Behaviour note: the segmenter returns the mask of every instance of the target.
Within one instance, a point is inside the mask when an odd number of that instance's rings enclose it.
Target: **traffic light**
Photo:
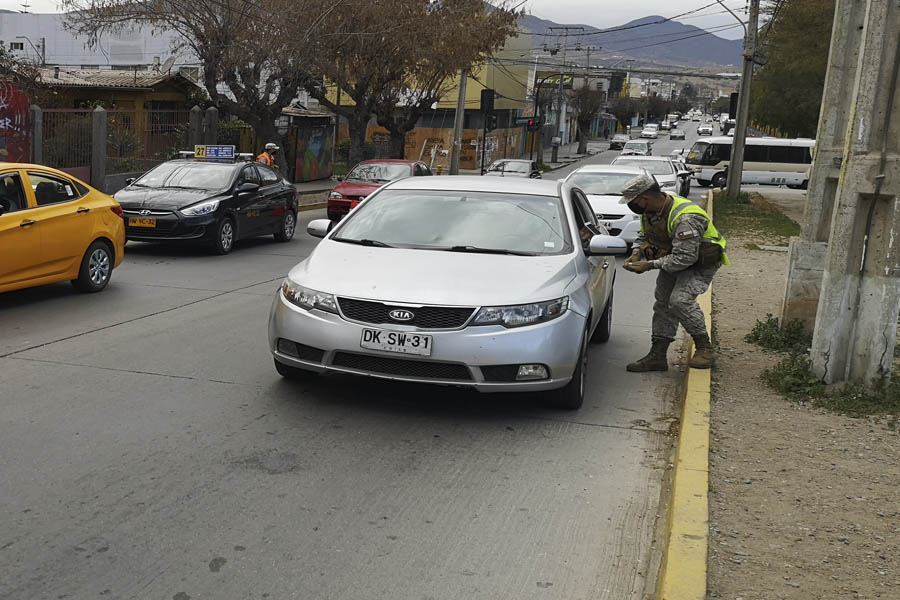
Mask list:
[[[498,115],[493,113],[485,115],[485,131],[492,131],[498,127]]]
[[[480,111],[486,114],[493,112],[494,108],[495,93],[493,89],[482,89],[480,96]]]
[[[527,131],[538,131],[541,127],[543,123],[543,117],[538,117],[536,118],[529,118],[527,125]]]

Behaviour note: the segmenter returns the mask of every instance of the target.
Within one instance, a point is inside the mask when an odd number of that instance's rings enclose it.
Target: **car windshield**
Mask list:
[[[633,173],[586,172],[580,172],[572,175],[569,181],[589,195],[621,195],[621,191],[627,182],[637,175]]]
[[[684,130],[677,129],[673,129],[671,133],[671,135],[677,135],[685,133],[682,131]]]
[[[630,149],[645,150],[647,147],[646,143],[638,142],[628,142],[624,145],[626,149]]]
[[[500,161],[490,165],[487,171],[498,171],[509,172],[526,173],[530,171],[530,166],[528,162],[514,161]]]
[[[618,134],[614,135],[613,139],[619,141],[625,141],[630,140],[628,136],[624,134]]]
[[[387,182],[406,177],[410,175],[410,166],[406,164],[382,163],[366,163],[357,165],[347,176],[345,180],[353,181]]]
[[[674,168],[670,162],[666,160],[637,160],[624,158],[622,159],[616,159],[615,164],[620,165],[636,166],[644,169],[654,175],[670,175],[674,173]]]
[[[435,250],[541,255],[553,255],[567,252],[571,249],[564,211],[559,197],[479,191],[386,190],[373,197],[350,215],[336,232],[333,240],[370,245]]]
[[[150,188],[179,188],[213,190],[227,189],[230,185],[235,171],[235,164],[198,162],[190,163],[168,162],[159,165],[135,181],[132,185]]]

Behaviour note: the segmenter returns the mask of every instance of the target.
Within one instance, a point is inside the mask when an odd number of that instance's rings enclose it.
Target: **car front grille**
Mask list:
[[[332,362],[333,366],[347,368],[365,372],[414,378],[451,381],[472,381],[471,373],[467,367],[460,364],[424,361],[403,359],[343,352],[337,352]]]
[[[123,213],[128,216],[135,217],[156,217],[173,215],[172,211],[151,210],[135,208],[123,208]],[[141,214],[145,211],[148,211],[144,214]]]
[[[338,297],[338,304],[344,316],[351,320],[373,324],[398,324],[409,325],[424,329],[457,329],[461,327],[467,322],[474,312],[475,308],[430,306],[412,307],[393,305],[380,302],[360,300]],[[390,313],[395,310],[401,310],[410,312],[414,315],[412,319],[404,321],[391,318]]]

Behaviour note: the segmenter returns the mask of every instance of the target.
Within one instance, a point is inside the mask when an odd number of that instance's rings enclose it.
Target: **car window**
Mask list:
[[[623,188],[627,182],[636,176],[636,173],[623,173],[595,172],[586,171],[573,173],[569,180],[572,185],[576,186],[587,194],[594,195],[615,195],[620,196]]]
[[[671,162],[667,160],[647,160],[633,159],[626,157],[615,158],[613,164],[618,165],[622,165],[635,166],[643,169],[654,175],[673,175],[675,170]]]
[[[46,174],[34,172],[28,172],[28,176],[35,195],[36,202],[38,206],[42,206],[66,202],[77,199],[80,195],[77,189],[70,181],[57,177]]]
[[[19,174],[15,173],[0,175],[0,215],[8,213],[20,211],[28,208],[23,186]]]
[[[257,172],[256,168],[252,165],[247,165],[241,172],[239,183],[250,183],[261,184],[261,181]]]
[[[273,185],[279,182],[280,178],[278,174],[273,170],[268,167],[258,164],[257,167],[263,186]]]
[[[597,233],[598,229],[595,215],[584,195],[578,190],[573,190],[572,195],[572,200],[573,208],[577,222],[579,236],[583,249],[587,252],[589,248],[591,238]]]
[[[571,245],[565,213],[559,197],[528,194],[479,191],[413,190],[387,189],[371,197],[344,220],[332,239],[339,241],[353,241],[368,240],[369,245],[376,242],[396,247],[429,250],[459,251],[471,248],[501,250],[532,255],[555,255],[571,252]]]

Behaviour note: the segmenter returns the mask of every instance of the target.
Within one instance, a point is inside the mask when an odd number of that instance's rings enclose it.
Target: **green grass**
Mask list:
[[[768,313],[765,321],[757,320],[752,330],[745,337],[745,341],[756,344],[767,350],[779,352],[805,352],[811,344],[812,337],[800,320],[794,320],[781,327],[779,319]]]
[[[741,193],[738,197],[729,197],[720,192],[716,193],[714,221],[718,230],[727,238],[730,232],[758,236],[779,245],[786,244],[789,238],[800,234],[800,226],[775,207],[756,194]]]

